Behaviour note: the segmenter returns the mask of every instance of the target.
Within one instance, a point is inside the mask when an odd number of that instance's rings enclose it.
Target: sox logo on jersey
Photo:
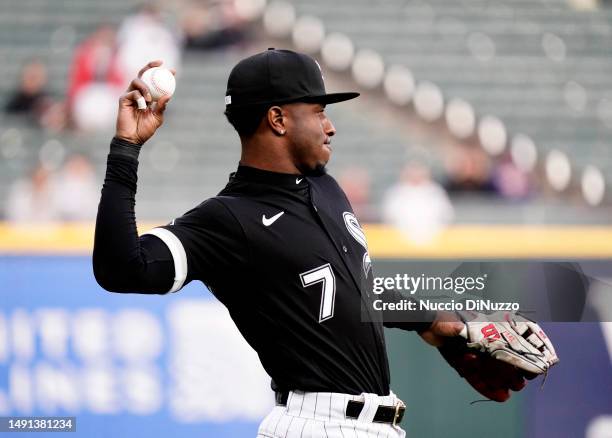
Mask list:
[[[364,233],[357,219],[353,213],[349,212],[344,212],[343,217],[345,225],[348,231],[355,240],[366,250],[363,256],[362,264],[365,276],[367,278],[371,269],[371,260],[369,255],[367,241]]]

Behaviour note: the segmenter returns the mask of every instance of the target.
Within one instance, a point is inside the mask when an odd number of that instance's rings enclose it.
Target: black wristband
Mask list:
[[[139,154],[142,144],[132,143],[114,136],[111,142],[110,149],[110,154],[121,155],[129,157],[138,160]]]

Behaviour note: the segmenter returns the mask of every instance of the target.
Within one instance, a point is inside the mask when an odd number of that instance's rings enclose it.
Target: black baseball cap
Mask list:
[[[278,104],[303,101],[316,103],[329,104],[349,100],[360,95],[356,92],[326,93],[322,71],[317,61],[307,55],[288,50],[270,48],[265,51],[241,60],[231,71],[228,80],[225,101],[227,109],[264,104]]]

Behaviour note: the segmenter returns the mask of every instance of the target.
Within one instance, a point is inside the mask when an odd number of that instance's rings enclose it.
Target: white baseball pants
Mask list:
[[[373,394],[352,395],[337,393],[291,391],[287,400],[287,406],[277,406],[265,417],[259,428],[257,438],[405,438],[405,432],[398,426],[394,426],[388,423],[375,423],[371,421],[379,405],[394,406],[401,401],[391,392],[389,396],[380,396]],[[345,413],[348,400],[361,401],[365,403],[358,419],[346,418]]]

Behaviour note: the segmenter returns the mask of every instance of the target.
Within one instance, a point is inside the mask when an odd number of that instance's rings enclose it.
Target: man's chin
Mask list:
[[[304,172],[303,172],[305,176],[321,176],[326,174],[327,173],[326,164],[319,164],[314,167],[315,168],[308,169]]]

